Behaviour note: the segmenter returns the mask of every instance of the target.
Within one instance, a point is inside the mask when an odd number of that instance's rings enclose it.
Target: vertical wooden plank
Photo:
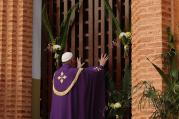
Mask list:
[[[63,0],[64,4],[64,16],[66,16],[67,15],[68,7],[68,0]],[[64,17],[64,18],[65,18],[66,17]]]
[[[40,95],[41,95],[40,107],[41,111],[40,109],[40,114],[42,118],[49,118],[49,114],[50,110],[49,112],[51,105],[50,107],[51,103],[51,81],[53,74],[52,67],[53,69],[52,53],[47,51],[45,51],[43,50],[47,47],[48,41],[48,37],[46,31],[45,33],[45,29],[43,25],[42,26],[42,35],[43,33],[42,38],[43,40],[41,50],[41,56],[43,60],[42,61],[41,65],[41,69],[43,69],[41,73],[41,90],[42,90]],[[53,14],[54,16],[53,9],[53,0],[43,0],[43,3],[47,4],[47,8],[48,14],[50,18],[51,24],[54,23],[52,22],[54,17]]]
[[[129,8],[130,8],[129,4],[129,0],[125,0],[125,30],[128,31],[129,29]]]
[[[83,5],[82,3],[79,13],[79,56],[82,57],[83,57]],[[84,0],[79,0],[82,1]]]
[[[117,52],[116,57],[117,62],[116,73],[116,85],[118,89],[119,89],[119,88],[121,85],[122,75],[121,77],[122,73],[121,70],[122,72],[121,67],[122,67],[121,64],[122,60],[121,51],[121,42],[117,48],[117,50],[116,54]],[[121,17],[120,19],[121,15],[121,0],[116,0],[117,2],[116,1],[117,7],[116,6],[117,13],[117,17],[120,22]]]
[[[105,10],[103,2],[101,0],[101,53],[105,53],[105,11],[104,13]]]
[[[68,11],[68,0],[63,0],[64,4],[64,13],[63,11],[64,15],[63,13],[64,18],[64,20],[66,16]],[[68,40],[69,40],[67,36],[66,43],[65,51],[68,51],[69,49]]]
[[[48,11],[49,15],[51,21],[53,17],[53,0],[49,0],[48,3],[48,9],[49,13]]]
[[[76,44],[75,40],[76,36],[75,31],[75,26],[77,25],[73,25],[71,33],[71,52],[72,52],[74,56],[76,56],[75,52],[76,48]],[[75,0],[71,0],[72,4],[73,7],[75,4]]]
[[[89,65],[93,65],[93,57],[94,59],[93,52],[93,48],[94,50],[93,45],[93,39],[94,41],[93,32],[93,16],[94,18],[93,13],[93,8],[94,10],[93,5],[93,0],[88,0],[89,4],[88,2],[89,6],[89,9],[88,7],[89,13],[88,14],[89,22],[88,26],[89,30],[88,29],[89,33],[89,40],[88,38],[89,50],[88,57],[89,61]]]
[[[94,64],[95,66],[98,65],[98,52],[99,54],[98,49],[98,18],[99,16],[98,12],[99,14],[98,10],[98,6],[99,0],[95,0],[94,5],[94,12],[95,10],[94,14],[94,18],[95,16],[94,21],[94,52],[95,50],[94,55]]]
[[[52,72],[53,66],[53,59],[52,52],[47,52],[47,67],[48,65],[47,70],[47,74],[48,80],[46,80],[47,86],[46,84],[45,90],[46,88],[48,92],[47,93],[47,103],[44,103],[44,105],[47,105],[47,109],[45,111],[47,114],[44,116],[49,117],[50,114],[48,109],[52,108],[51,107],[51,97],[52,89],[51,91],[52,84],[51,80],[53,75],[53,70]],[[53,8],[54,7],[53,4],[54,1],[53,0],[49,0],[49,14],[52,26],[54,25],[53,22],[54,15]],[[52,28],[54,28],[53,26]]]
[[[60,30],[59,25],[61,20],[59,19],[61,19],[60,16],[60,11],[61,13],[60,7],[61,9],[60,4],[60,0],[56,0],[56,11],[57,9],[56,16],[56,34],[59,34]]]
[[[112,23],[111,25],[112,22],[110,18],[107,19],[109,19],[108,22],[108,27],[109,25],[108,32],[108,49],[109,57],[109,61],[108,65],[110,73],[112,73],[113,63],[113,58],[112,45]],[[113,5],[113,0],[109,0],[109,4],[110,4],[112,8]]]

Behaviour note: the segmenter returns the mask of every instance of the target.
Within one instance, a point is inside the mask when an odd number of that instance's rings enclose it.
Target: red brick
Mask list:
[[[0,118],[7,119],[19,119],[23,118],[30,119],[31,117],[31,86],[31,82],[32,78],[31,78],[32,54],[32,0],[27,1],[23,0],[1,0],[0,3],[0,33],[1,31],[0,38],[0,63],[0,73],[1,71],[0,80],[0,86],[5,88],[0,90],[1,97],[0,98],[1,102],[0,103],[1,107],[0,108]],[[18,110],[25,110],[20,112]],[[25,55],[23,54],[28,54],[29,55]]]
[[[163,83],[159,75],[152,66],[146,59],[146,57],[150,58],[151,61],[153,61],[161,67],[163,66],[162,62],[161,55],[167,47],[167,45],[166,40],[167,42],[166,28],[171,25],[171,1],[169,0],[133,0],[132,3],[132,36],[133,34],[132,43],[132,85],[134,86],[139,82],[143,80],[152,81],[155,86],[159,89],[163,89]],[[144,109],[140,111],[138,108],[138,101],[141,95],[141,90],[134,94],[133,93],[132,110],[132,118],[135,119],[148,119],[150,116],[152,111],[152,107],[147,105]]]

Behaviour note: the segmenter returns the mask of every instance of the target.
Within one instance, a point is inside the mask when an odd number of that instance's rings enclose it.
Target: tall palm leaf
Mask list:
[[[160,75],[162,77],[166,84],[170,84],[170,81],[168,75],[164,73],[165,72],[161,69],[159,68],[161,67],[159,67],[152,62],[147,58],[148,61],[150,62]]]
[[[114,14],[111,6],[110,5],[108,0],[103,0],[105,7],[106,10],[108,14],[112,20],[112,23],[114,23],[114,27],[116,30],[116,35],[119,35],[121,33],[120,24],[120,23],[117,19]]]
[[[58,40],[58,44],[61,44],[62,48],[63,49],[64,49],[66,45],[67,35],[68,37],[68,32],[70,28],[70,27],[73,23],[75,19],[76,10],[81,6],[78,5],[82,5],[78,3],[76,4],[70,8],[68,12],[67,13],[67,14],[62,23],[60,29],[60,34],[59,32],[60,36]]]
[[[52,32],[52,28],[51,25],[47,11],[46,7],[44,4],[42,11],[42,21],[44,26],[47,31],[49,38],[48,40],[50,40],[51,44],[55,38]]]
[[[47,11],[46,7],[44,5],[42,12],[42,20],[44,25],[49,37],[50,42],[52,43],[54,42],[58,44],[59,45],[61,45],[62,49],[62,51],[65,47],[66,42],[68,35],[68,34],[70,27],[73,23],[75,19],[75,15],[76,11],[80,8],[80,4],[81,5],[83,1],[82,0],[79,4],[79,2],[75,4],[75,5],[71,7],[67,13],[66,17],[63,19],[62,24],[58,24],[60,25],[59,29],[60,27],[60,33],[57,34],[57,36],[54,36],[52,30],[53,32],[51,25]]]

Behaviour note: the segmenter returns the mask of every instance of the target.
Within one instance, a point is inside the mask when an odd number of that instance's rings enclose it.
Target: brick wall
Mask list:
[[[132,43],[132,86],[134,86],[139,82],[143,80],[150,81],[154,82],[153,83],[157,88],[162,90],[163,84],[163,83],[159,75],[152,66],[146,59],[146,57],[147,57],[156,64],[161,67],[163,66],[162,61],[161,54],[165,51],[167,47],[167,42],[166,44],[167,39],[166,28],[171,25],[171,0],[133,0],[132,3],[132,32],[133,36]],[[150,117],[151,113],[153,110],[151,106],[147,105],[146,106],[146,107],[141,110],[139,110],[138,105],[139,98],[141,95],[141,90],[138,90],[138,92],[132,95],[132,118],[135,119],[147,119]]]
[[[179,51],[179,1],[177,0],[172,0],[172,13],[173,11],[172,18],[172,22],[173,30],[176,41],[176,46],[178,53]],[[179,62],[179,58],[178,56],[178,60]]]
[[[31,69],[32,59],[32,32],[32,0],[0,0],[0,119],[31,119],[31,85],[32,79],[31,75],[32,75]]]

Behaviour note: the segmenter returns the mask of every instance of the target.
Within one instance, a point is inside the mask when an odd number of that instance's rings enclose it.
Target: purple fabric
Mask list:
[[[50,119],[104,119],[105,101],[105,93],[104,76],[103,71],[101,67],[96,68],[94,67],[91,67],[84,69],[81,73],[78,80],[72,89],[67,95],[63,96],[56,96],[53,92],[52,95],[52,101]],[[71,83],[73,81],[76,74],[78,70],[77,68],[72,68],[71,65],[64,64],[61,68],[56,71],[53,78],[55,87],[58,91],[64,91]],[[61,74],[62,70],[67,77],[65,81],[61,84],[57,78]]]

